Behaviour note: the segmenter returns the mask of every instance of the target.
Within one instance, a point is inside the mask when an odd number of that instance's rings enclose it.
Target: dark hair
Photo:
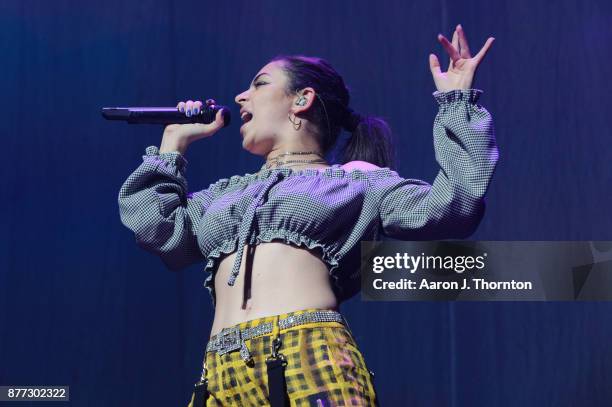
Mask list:
[[[317,97],[313,104],[312,112],[308,112],[310,121],[314,123],[318,128],[320,136],[319,141],[323,154],[327,154],[336,144],[341,129],[345,129],[352,134],[341,150],[341,162],[345,163],[356,160],[366,161],[381,167],[395,168],[395,153],[391,129],[384,119],[378,117],[361,115],[356,113],[349,107],[350,97],[349,91],[342,78],[330,64],[322,58],[299,55],[278,55],[269,62],[278,61],[283,62],[283,69],[288,77],[287,94],[294,94],[306,87],[311,87],[315,90]]]

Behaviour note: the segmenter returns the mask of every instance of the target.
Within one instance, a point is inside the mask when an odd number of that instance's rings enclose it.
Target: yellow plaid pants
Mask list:
[[[314,308],[301,310],[247,321],[236,325],[241,330],[262,324],[272,322],[281,339],[281,346],[278,352],[284,355],[287,361],[285,369],[285,378],[290,407],[369,406],[377,406],[377,401],[372,376],[356,343],[348,327],[338,322],[315,322],[279,330],[278,319],[318,310]],[[205,357],[206,376],[210,393],[205,406],[268,406],[268,380],[265,360],[271,355],[272,333],[245,340],[253,360],[247,364],[236,350],[219,356],[216,352],[208,352]],[[188,407],[201,407],[193,405],[193,394]]]

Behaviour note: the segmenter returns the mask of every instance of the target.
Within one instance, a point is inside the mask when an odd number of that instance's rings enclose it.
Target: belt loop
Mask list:
[[[271,336],[272,338],[276,338],[280,336],[280,326],[279,322],[280,318],[280,315],[275,315],[273,320],[272,323],[272,331]]]
[[[281,345],[279,320],[279,316],[277,314],[274,318],[271,336],[271,354],[266,360],[268,380],[269,399],[271,407],[284,407],[289,406],[289,400],[287,394],[286,382],[284,373],[287,362],[285,356],[281,353],[278,352]]]

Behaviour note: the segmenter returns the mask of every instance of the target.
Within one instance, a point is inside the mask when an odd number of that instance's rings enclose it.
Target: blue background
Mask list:
[[[487,197],[487,213],[473,240],[612,240],[611,150],[611,83],[612,3],[604,0],[576,1],[329,1],[285,2],[275,1],[177,2],[165,0],[96,2],[5,0],[0,3],[2,150],[0,257],[0,385],[70,385],[72,406],[186,405],[199,371],[213,313],[200,264],[175,274],[166,270],[159,259],[136,247],[133,234],[120,223],[117,202],[118,187],[141,162],[146,145],[160,145],[162,128],[104,121],[99,114],[102,106],[174,106],[178,100],[213,98],[233,108],[234,125],[191,146],[187,153],[189,190],[200,190],[220,178],[257,171],[263,160],[241,149],[234,98],[270,58],[279,53],[314,55],[329,59],[352,89],[352,108],[387,118],[398,139],[399,174],[432,182],[437,171],[432,140],[432,126],[437,107],[431,93],[435,90],[427,59],[431,51],[448,61],[435,37],[439,31],[450,37],[456,23],[462,23],[475,54],[489,35],[497,38],[477,73],[474,86],[486,91],[480,101],[494,117],[501,158]],[[358,296],[341,306],[372,371],[382,406],[603,406],[612,404],[612,303],[596,303],[362,303]]]

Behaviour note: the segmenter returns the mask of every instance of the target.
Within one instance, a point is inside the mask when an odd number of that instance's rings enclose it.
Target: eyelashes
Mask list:
[[[254,85],[255,88],[259,87],[258,86],[266,84],[265,82],[256,82]]]

